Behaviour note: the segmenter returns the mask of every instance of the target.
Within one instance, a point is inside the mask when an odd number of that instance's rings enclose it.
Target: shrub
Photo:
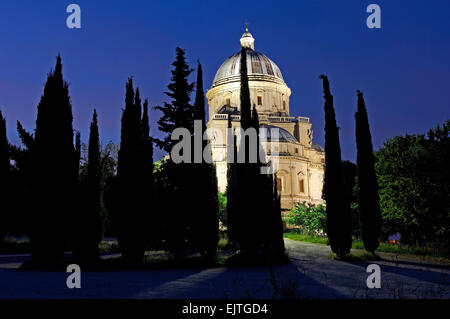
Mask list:
[[[315,235],[323,235],[326,231],[326,211],[325,206],[321,205],[316,205],[309,203],[303,202],[301,203],[297,203],[291,211],[284,217],[284,221],[291,226],[298,226],[304,231],[310,234]]]

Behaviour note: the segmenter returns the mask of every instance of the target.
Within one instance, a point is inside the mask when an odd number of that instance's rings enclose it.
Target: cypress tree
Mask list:
[[[79,131],[77,131],[75,139],[75,161],[74,168],[75,172],[74,173],[76,176],[77,180],[79,179],[80,169],[81,151],[81,135]]]
[[[235,211],[231,213],[234,217],[233,226],[235,239],[241,252],[247,257],[252,258],[263,248],[263,241],[261,234],[257,233],[265,223],[267,215],[261,210],[260,199],[261,194],[258,192],[261,188],[260,163],[250,163],[250,136],[246,135],[240,142],[239,153],[244,152],[245,156],[245,163],[237,163],[235,167],[236,171],[236,182],[239,188],[237,196],[235,195],[233,206]],[[242,48],[241,52],[240,67],[240,74],[241,78],[240,89],[240,96],[241,116],[240,123],[243,130],[254,128],[258,134],[259,124],[256,109],[254,111],[254,116],[252,116],[247,70],[246,48]]]
[[[340,257],[345,257],[350,251],[352,242],[351,225],[351,213],[349,200],[346,197],[345,188],[341,163],[341,152],[339,138],[339,131],[336,123],[335,112],[333,102],[333,97],[330,92],[329,83],[328,78],[324,75],[319,76],[323,82],[324,95],[325,125],[325,171],[323,191],[323,197],[326,202],[327,233],[332,251]]]
[[[199,187],[193,194],[195,205],[192,209],[192,232],[191,236],[193,241],[193,248],[199,250],[202,255],[207,256],[211,261],[214,257],[217,249],[218,239],[218,192],[215,166],[202,159],[202,163],[195,163],[191,164],[191,172],[195,175],[192,177],[197,179]],[[196,89],[196,96],[194,106],[194,112],[193,116],[194,120],[199,120],[202,124],[201,133],[203,137],[206,128],[205,109],[205,102],[203,89],[202,66],[198,61]],[[207,145],[208,141],[202,139],[202,151]]]
[[[7,214],[9,214],[9,203],[8,188],[11,174],[10,159],[10,153],[9,144],[7,139],[6,126],[6,119],[3,117],[1,109],[0,111],[0,243],[4,238],[7,231],[7,227],[6,223],[7,219]]]
[[[240,89],[241,125],[242,129],[245,130],[250,127],[252,123],[251,116],[251,107],[249,86],[248,81],[247,58],[247,49],[244,47],[241,48],[240,69]]]
[[[6,126],[6,118],[4,118],[1,109],[0,112],[0,176],[2,181],[7,179],[9,177],[10,169],[10,155],[9,144],[7,139]]]
[[[239,203],[238,195],[239,195],[238,189],[237,150],[237,142],[236,137],[232,129],[231,113],[228,114],[227,146],[227,158],[228,162],[227,167],[227,187],[226,191],[227,199],[227,232],[228,240],[235,249],[238,245],[239,223],[239,219],[236,215],[238,212],[238,208],[237,204]],[[232,151],[233,156],[229,155]]]
[[[132,78],[129,78],[126,85],[125,108],[123,111],[121,125],[121,139],[118,157],[117,182],[119,190],[116,207],[112,212],[116,230],[118,235],[119,246],[124,261],[131,264],[137,264],[142,262],[145,250],[145,213],[142,206],[141,187],[142,170],[141,165],[142,161],[141,156],[141,138],[142,134],[141,127],[141,104],[140,96],[134,92]]]
[[[74,250],[74,260],[81,264],[91,264],[97,261],[99,257],[99,250],[98,245],[101,239],[101,217],[100,213],[101,205],[100,201],[101,191],[100,178],[101,180],[100,163],[100,144],[98,124],[98,116],[96,110],[94,109],[92,121],[90,125],[90,131],[88,147],[88,157],[87,170],[86,174],[81,181],[80,195],[82,200],[78,217],[79,227],[84,231],[77,233]]]
[[[374,253],[379,244],[378,240],[381,234],[381,214],[379,201],[378,186],[375,170],[375,161],[370,130],[366,108],[363,95],[360,91],[357,91],[357,100],[358,109],[355,114],[356,134],[357,158],[357,167],[359,192],[358,205],[360,214],[361,232],[363,242],[366,250],[372,253]]]
[[[196,91],[193,113],[194,120],[201,120],[202,122],[202,132],[204,132],[206,128],[206,124],[205,103],[205,98],[203,88],[203,77],[202,66],[200,62],[198,60]]]
[[[153,245],[156,239],[157,228],[161,226],[160,218],[157,211],[154,206],[155,197],[154,194],[154,188],[153,143],[150,134],[150,130],[148,108],[148,99],[145,99],[143,106],[143,113],[141,121],[141,128],[142,136],[141,147],[142,173],[141,198],[145,212],[144,218],[147,229],[147,242]]]
[[[63,79],[61,57],[57,56],[55,69],[48,74],[47,81],[44,87],[44,92],[39,103],[36,122],[35,139],[32,151],[33,165],[33,190],[35,211],[31,215],[31,225],[32,261],[38,264],[46,264],[50,265],[61,262],[64,257],[64,252],[67,247],[68,236],[71,232],[69,218],[72,212],[75,180],[74,167],[76,160],[76,155],[73,143],[72,110],[69,94],[69,84]]]

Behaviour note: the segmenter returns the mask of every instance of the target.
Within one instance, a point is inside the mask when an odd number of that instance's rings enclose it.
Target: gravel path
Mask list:
[[[333,260],[329,258],[331,252],[328,246],[299,242],[286,239],[285,241],[292,263],[273,267],[225,267],[209,269],[97,272],[82,272],[81,281],[81,289],[67,289],[66,284],[67,273],[61,272],[24,272],[15,270],[23,261],[29,259],[29,255],[7,256],[0,256],[0,298],[189,298],[193,299],[198,298],[450,298],[450,268],[441,266],[428,265],[404,261],[393,262],[389,261],[376,261],[381,268],[381,289],[368,289],[366,285],[367,274],[366,272],[367,262],[348,262]]]

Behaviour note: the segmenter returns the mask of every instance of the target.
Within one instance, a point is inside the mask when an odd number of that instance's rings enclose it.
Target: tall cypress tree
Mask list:
[[[74,168],[75,172],[74,173],[78,181],[79,177],[80,169],[81,151],[81,135],[79,131],[77,131],[75,139],[75,161]]]
[[[358,109],[355,114],[356,134],[357,158],[358,183],[359,189],[358,207],[360,215],[361,231],[362,239],[366,250],[372,253],[374,253],[379,244],[378,240],[381,234],[381,214],[379,201],[378,186],[375,170],[375,162],[372,141],[366,108],[363,95],[360,91],[357,91],[357,100]]]
[[[200,62],[198,61],[197,73],[196,92],[193,110],[193,114],[194,120],[201,120],[202,122],[202,132],[204,132],[206,128],[206,124],[205,103],[205,98],[203,88],[203,77],[202,66]]]
[[[6,223],[7,219],[7,214],[9,214],[9,205],[10,201],[9,197],[7,193],[11,174],[10,159],[10,155],[9,144],[7,139],[6,126],[6,120],[3,116],[0,109],[0,243],[4,238],[7,231],[7,227]]]
[[[231,112],[228,115],[227,145],[227,158],[228,162],[227,167],[227,187],[226,191],[227,197],[227,231],[228,241],[236,248],[238,244],[239,224],[239,217],[237,216],[238,210],[239,197],[237,159],[237,140],[233,130],[232,129]]]
[[[332,251],[340,257],[345,257],[350,251],[352,242],[351,225],[351,213],[349,199],[346,198],[345,188],[341,163],[341,152],[339,138],[339,131],[336,123],[335,112],[333,102],[333,97],[330,92],[329,81],[325,75],[320,76],[323,82],[324,95],[325,125],[325,171],[323,191],[323,197],[326,202],[327,226],[327,233]]]
[[[35,134],[35,140],[32,151],[33,165],[33,190],[35,211],[31,215],[31,224],[32,260],[38,264],[54,264],[62,261],[67,244],[70,226],[69,219],[73,205],[73,190],[76,179],[74,165],[76,161],[76,154],[73,143],[72,110],[69,94],[69,84],[63,79],[61,57],[57,56],[55,69],[48,74],[47,81],[44,87],[44,91],[38,106]]]
[[[145,210],[145,214],[144,218],[147,229],[147,238],[148,243],[153,244],[156,239],[157,228],[161,226],[161,222],[157,211],[154,204],[155,198],[154,194],[153,151],[153,143],[150,134],[150,130],[148,108],[148,99],[145,99],[143,106],[143,113],[141,121],[141,131],[142,135],[141,139],[141,156],[142,164],[141,162],[142,171],[141,198],[142,204]]]
[[[88,149],[88,157],[87,170],[86,174],[81,181],[80,194],[82,204],[81,204],[78,216],[79,226],[82,232],[77,233],[74,246],[74,259],[77,263],[84,264],[91,264],[97,261],[99,257],[99,250],[98,246],[101,239],[101,224],[100,205],[101,188],[100,181],[101,177],[100,166],[100,142],[98,124],[98,116],[95,108],[90,126],[90,131]]]
[[[131,264],[141,263],[145,252],[145,211],[142,206],[141,188],[142,184],[141,177],[142,179],[141,139],[142,135],[141,126],[141,104],[140,96],[134,92],[132,78],[129,78],[126,87],[125,108],[123,112],[121,124],[121,139],[118,157],[117,182],[120,196],[117,200],[116,208],[112,212],[116,230],[118,234],[119,246],[124,260]]]
[[[235,167],[236,171],[235,177],[238,186],[237,195],[235,193],[233,207],[235,211],[230,213],[234,216],[232,228],[233,228],[234,236],[240,250],[245,256],[255,256],[263,247],[264,241],[262,236],[258,232],[263,226],[266,219],[267,215],[260,211],[260,198],[261,194],[257,192],[261,189],[260,163],[250,163],[250,145],[251,141],[250,136],[246,135],[241,139],[238,152],[246,154],[244,163],[237,163]],[[241,116],[240,123],[243,130],[254,128],[258,134],[259,124],[256,109],[253,118],[251,107],[247,67],[246,48],[243,47],[241,51],[240,68],[241,83],[240,84],[240,109]],[[257,216],[262,213],[263,216]]]
[[[218,192],[215,166],[202,159],[202,163],[194,163],[190,165],[193,176],[198,182],[199,188],[195,190],[193,201],[195,203],[192,208],[191,227],[192,231],[191,235],[193,248],[199,250],[202,255],[207,256],[210,260],[214,258],[216,252],[218,241]],[[193,116],[194,120],[201,121],[202,125],[201,133],[203,137],[206,128],[205,109],[205,102],[203,88],[202,68],[200,62],[198,62],[196,89],[196,96],[194,106],[194,112]],[[208,141],[202,139],[202,151],[207,145]]]
[[[244,47],[241,48],[240,63],[240,98],[241,126],[243,130],[245,130],[250,127],[252,123],[251,116],[251,107],[249,86],[248,81],[247,58],[247,49]]]

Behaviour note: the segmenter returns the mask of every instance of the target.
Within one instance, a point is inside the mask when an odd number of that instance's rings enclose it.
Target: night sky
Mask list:
[[[356,106],[356,89],[362,90],[365,96],[375,149],[381,146],[386,138],[407,133],[423,133],[450,117],[450,0],[419,1],[303,0],[287,1],[143,1],[100,1],[74,0],[68,1],[2,0],[0,4],[0,108],[7,117],[9,140],[14,143],[20,143],[14,126],[17,119],[29,130],[34,130],[37,107],[48,72],[54,65],[58,52],[62,55],[64,77],[69,81],[74,117],[74,128],[81,131],[83,142],[87,142],[88,131],[93,108],[99,112],[101,142],[119,142],[121,110],[124,106],[125,82],[129,76],[134,76],[134,84],[140,87],[142,97],[149,97],[151,107],[167,100],[163,93],[168,83],[176,45],[186,49],[188,62],[194,69],[198,58],[203,64],[205,89],[209,88],[216,71],[224,60],[240,49],[239,40],[244,30],[244,21],[249,20],[249,30],[255,38],[255,49],[265,54],[278,65],[288,86],[292,89],[290,115],[310,117],[313,124],[314,140],[324,146],[324,122],[322,88],[318,76],[323,73],[329,76],[334,97],[343,155],[343,159],[355,160],[354,117]],[[366,25],[366,6],[375,2],[381,6],[382,29],[368,29]],[[71,2],[81,6],[81,29],[68,29],[66,25],[66,8]],[[156,121],[160,114],[154,110],[151,114],[152,134],[158,136]],[[156,157],[163,154],[159,150]]]

